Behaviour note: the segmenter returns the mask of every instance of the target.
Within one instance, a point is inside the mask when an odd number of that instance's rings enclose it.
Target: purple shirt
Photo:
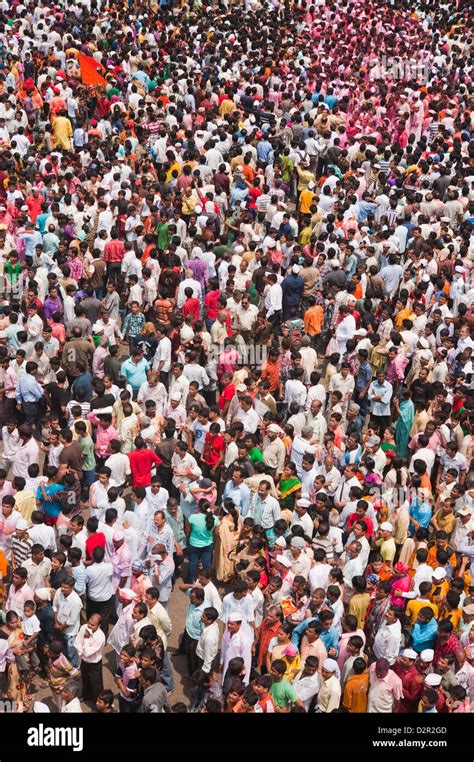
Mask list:
[[[45,300],[43,308],[44,315],[46,320],[51,320],[53,313],[61,311],[62,302],[58,296],[55,301],[49,297]]]
[[[187,264],[187,268],[193,271],[194,279],[199,282],[203,290],[205,289],[207,277],[208,277],[208,268],[207,264],[202,260],[197,258],[190,260]]]

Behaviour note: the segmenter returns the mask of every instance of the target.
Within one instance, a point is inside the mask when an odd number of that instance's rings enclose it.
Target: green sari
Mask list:
[[[302,484],[300,479],[296,477],[288,479],[282,479],[279,486],[280,496],[280,503],[283,508],[287,508],[291,510],[294,508],[295,496],[296,492],[301,489]]]
[[[407,458],[408,454],[409,433],[413,424],[415,412],[414,405],[411,400],[403,400],[400,405],[400,416],[396,424],[395,433],[395,437],[397,449],[397,453],[400,457]]]

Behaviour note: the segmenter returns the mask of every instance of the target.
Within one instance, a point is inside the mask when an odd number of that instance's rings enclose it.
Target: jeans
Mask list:
[[[71,635],[63,634],[66,642],[67,656],[70,662],[74,667],[79,668],[80,666],[80,661],[78,653],[75,647],[74,648],[75,635]]]
[[[42,432],[41,417],[42,417],[40,403],[38,402],[23,402],[22,407],[23,412],[25,416],[25,423],[36,429],[36,438],[40,440]]]
[[[165,650],[163,659],[163,663],[160,676],[161,682],[165,685],[166,689],[170,692],[174,690],[174,682],[171,663],[170,660],[169,655],[167,650]]]
[[[208,567],[211,565],[213,545],[211,544],[204,547],[196,547],[189,545],[187,549],[189,560],[189,564],[187,580],[188,583],[194,582],[197,576],[198,561],[200,561],[203,567]]]
[[[90,487],[96,480],[96,473],[95,469],[91,469],[93,470],[86,471],[82,470],[83,480],[83,484],[88,487]]]

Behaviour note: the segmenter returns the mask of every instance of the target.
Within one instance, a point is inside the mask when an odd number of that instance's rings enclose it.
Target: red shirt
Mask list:
[[[103,258],[105,263],[121,263],[123,259],[124,255],[124,242],[117,240],[111,240],[105,245],[104,250],[104,256]]]
[[[219,313],[218,304],[218,300],[221,295],[219,289],[214,291],[210,291],[206,296],[204,300],[204,306],[208,308],[207,317],[210,320],[215,320]]]
[[[101,532],[96,532],[88,537],[85,544],[86,548],[86,556],[89,561],[92,557],[92,555],[94,548],[99,547],[105,549],[106,543],[106,539],[105,535]]]
[[[374,529],[372,520],[366,515],[363,520],[367,525],[367,532],[366,530],[365,535],[368,539],[372,536]],[[349,529],[351,529],[354,523],[360,520],[360,518],[357,513],[353,512],[355,513],[349,515],[347,524]]]
[[[189,297],[185,302],[181,310],[181,314],[184,319],[188,314],[192,315],[195,321],[198,321],[200,317],[200,300],[193,297]]]
[[[206,464],[210,466],[216,465],[224,452],[225,452],[225,443],[223,439],[220,435],[214,436],[207,432],[205,437],[205,441],[203,453],[203,458]]]
[[[155,454],[152,450],[148,449],[138,450],[129,453],[129,458],[132,478],[131,483],[132,487],[138,486],[145,487],[150,486],[151,482],[151,467],[155,464],[161,464],[162,462],[161,458]]]
[[[224,409],[225,403],[231,400],[235,395],[235,386],[232,382],[223,389],[218,401],[218,406],[221,411]]]
[[[40,196],[37,200],[32,195],[26,199],[26,204],[28,207],[30,219],[34,224],[36,221],[36,219],[41,212],[41,207],[44,199]]]

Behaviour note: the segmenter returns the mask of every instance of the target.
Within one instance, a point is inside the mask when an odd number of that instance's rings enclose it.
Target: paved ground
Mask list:
[[[168,610],[173,626],[168,642],[168,649],[173,670],[175,686],[171,699],[172,703],[181,702],[189,704],[191,693],[192,683],[187,674],[186,660],[184,655],[178,655],[178,643],[180,635],[183,631],[188,603],[188,598],[178,587],[183,582],[182,577],[178,577],[170,599]],[[104,666],[103,673],[104,687],[112,690],[117,695],[117,688],[113,678],[115,666],[115,651],[106,645],[103,662]],[[40,700],[48,704],[53,712],[58,711],[52,699],[49,688],[40,688],[34,694],[35,699]],[[93,707],[83,702],[83,712],[90,712]],[[40,459],[40,468],[43,468],[44,457],[41,452]],[[86,521],[89,513],[86,509],[83,514]],[[0,440],[0,455],[4,449]],[[183,565],[185,575],[187,567],[186,561]]]
[[[173,624],[173,629],[169,639],[168,649],[173,670],[175,688],[171,697],[171,703],[183,702],[189,706],[191,695],[192,683],[187,674],[186,660],[185,656],[177,654],[179,637],[183,630],[188,602],[187,596],[178,589],[182,579],[178,578],[169,603],[168,612]],[[104,651],[103,668],[104,687],[110,689],[117,695],[117,688],[113,678],[115,666],[115,652],[107,645]],[[56,713],[57,709],[52,699],[49,688],[39,688],[38,692],[34,694],[35,699],[43,701],[50,707],[52,712]],[[90,712],[93,708],[91,704],[83,702],[83,712]]]

